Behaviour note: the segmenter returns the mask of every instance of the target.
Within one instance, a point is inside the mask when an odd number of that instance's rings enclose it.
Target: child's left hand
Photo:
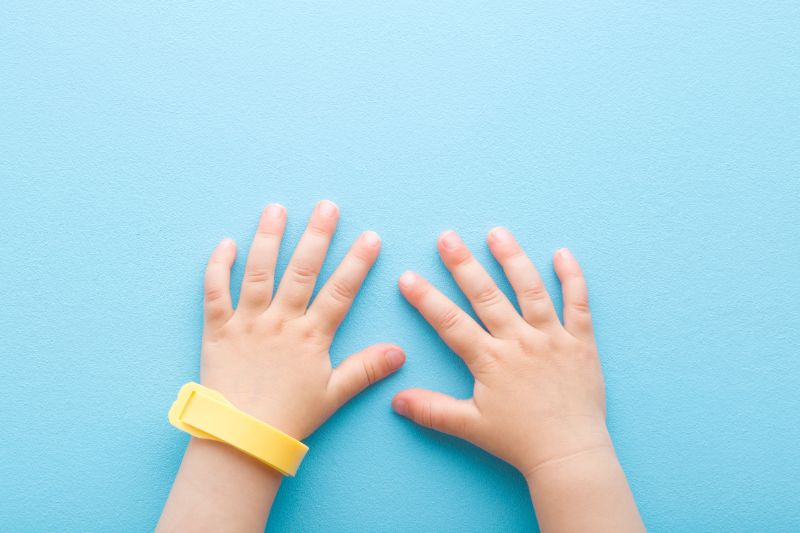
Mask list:
[[[331,365],[329,351],[333,338],[379,253],[380,237],[369,230],[360,236],[311,304],[312,293],[338,221],[338,208],[330,201],[321,201],[316,207],[274,296],[273,284],[278,253],[286,221],[286,211],[274,203],[265,209],[249,253],[238,306],[233,310],[230,292],[230,270],[236,255],[235,244],[230,239],[223,240],[210,257],[205,280],[205,323],[202,347],[201,383],[221,393],[242,410],[298,439],[307,437],[341,406],[369,385],[387,376],[403,365],[405,357],[400,347],[388,344],[377,344],[349,357],[334,369]]]

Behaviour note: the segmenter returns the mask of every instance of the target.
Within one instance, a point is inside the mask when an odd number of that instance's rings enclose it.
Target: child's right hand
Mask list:
[[[606,429],[604,386],[589,310],[586,284],[579,265],[569,251],[562,249],[555,254],[554,267],[562,285],[564,325],[559,321],[556,311],[535,268],[507,229],[497,228],[489,233],[488,242],[494,256],[502,266],[515,292],[522,312],[521,316],[473,256],[455,232],[449,231],[440,236],[438,246],[442,259],[469,300],[486,329],[418,275],[408,272],[398,279],[401,292],[435,329],[445,342],[465,361],[475,378],[473,398],[462,400],[431,391],[416,389],[401,391],[393,400],[394,410],[422,425],[463,438],[512,464],[527,477],[544,465],[595,450],[612,450],[612,444]]]

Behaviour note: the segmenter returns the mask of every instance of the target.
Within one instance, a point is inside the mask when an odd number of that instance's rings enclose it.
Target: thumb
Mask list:
[[[376,344],[346,358],[333,371],[327,388],[332,393],[339,408],[370,385],[386,377],[400,368],[405,363],[405,356],[402,350],[397,346],[389,344]]]
[[[420,425],[461,438],[469,440],[469,433],[479,415],[478,411],[472,399],[464,400],[459,400],[445,394],[423,389],[410,389],[399,392],[393,400],[392,407],[397,413],[410,419]]]

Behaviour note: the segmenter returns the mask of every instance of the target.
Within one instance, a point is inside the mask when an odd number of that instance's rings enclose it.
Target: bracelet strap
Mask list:
[[[169,420],[172,425],[196,437],[224,442],[279,471],[284,475],[294,476],[308,449],[306,445],[292,437],[240,410],[228,401],[222,394],[194,382],[184,384],[169,412]]]

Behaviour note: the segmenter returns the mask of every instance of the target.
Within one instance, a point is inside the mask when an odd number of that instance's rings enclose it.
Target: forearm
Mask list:
[[[540,465],[526,475],[540,528],[544,533],[575,532],[640,532],[645,530],[626,479],[612,446],[597,447]]]
[[[192,438],[188,446],[172,489],[157,528],[158,532],[189,531],[252,531],[263,532],[272,504],[281,482],[281,474],[224,443]]]

